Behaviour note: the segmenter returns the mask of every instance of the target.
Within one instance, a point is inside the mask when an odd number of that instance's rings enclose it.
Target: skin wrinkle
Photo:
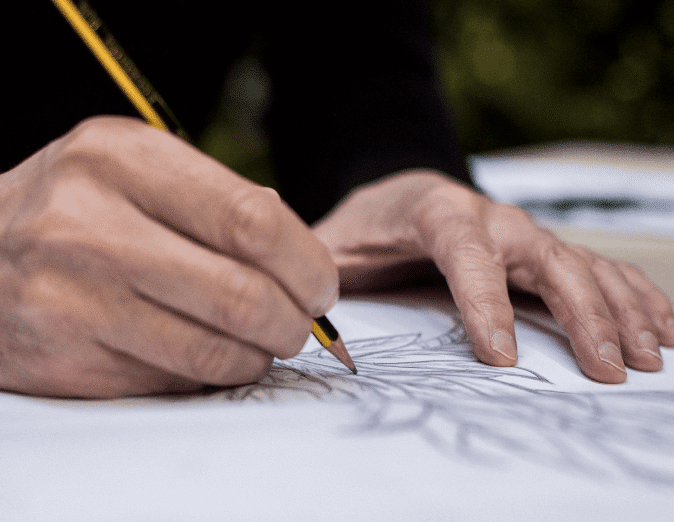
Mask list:
[[[436,221],[427,228],[428,232],[422,232],[427,244],[426,250],[431,258],[435,259],[441,271],[447,277],[453,270],[450,260],[455,260],[462,257],[461,254],[470,254],[469,257],[477,259],[493,257],[493,264],[499,264],[498,254],[492,251],[481,236],[479,229],[471,221],[467,221],[462,217],[457,218],[447,217],[441,224]],[[432,230],[438,230],[437,234],[433,234]]]
[[[485,336],[490,337],[488,333],[501,328],[493,323],[489,318],[490,314],[485,314],[485,310],[493,311],[496,308],[503,308],[504,314],[496,314],[507,323],[512,320],[514,320],[514,314],[511,307],[507,306],[503,306],[503,302],[496,299],[485,299],[479,300],[474,299],[464,301],[464,309],[466,314],[470,315],[471,311],[476,316],[480,318],[480,322],[487,327],[483,329],[481,327],[478,331],[486,331]]]

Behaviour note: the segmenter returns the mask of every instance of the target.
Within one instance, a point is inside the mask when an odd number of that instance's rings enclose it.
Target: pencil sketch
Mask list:
[[[359,370],[358,376],[349,375],[332,356],[320,347],[303,352],[293,360],[276,362],[270,374],[258,384],[218,391],[217,398],[238,401],[285,401],[303,399],[342,401],[354,405],[354,417],[343,428],[347,436],[365,434],[385,436],[402,433],[414,433],[440,453],[453,459],[461,458],[480,465],[506,465],[514,458],[560,470],[605,479],[631,478],[669,487],[674,487],[674,392],[588,393],[564,393],[542,375],[523,367],[497,368],[482,364],[473,355],[461,323],[455,318],[446,334],[425,340],[417,333],[351,341],[345,343]]]

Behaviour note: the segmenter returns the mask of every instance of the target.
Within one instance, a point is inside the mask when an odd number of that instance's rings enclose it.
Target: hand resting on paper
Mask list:
[[[659,346],[674,346],[674,316],[670,299],[649,281],[638,267],[616,260],[607,259],[582,247],[564,243],[532,220],[526,212],[514,206],[498,203],[441,174],[425,171],[410,171],[397,174],[356,190],[314,227],[315,234],[327,245],[338,265],[343,289],[373,289],[392,282],[403,270],[408,275],[410,264],[431,259],[445,277],[461,314],[478,359],[491,365],[508,366],[516,364],[517,358],[514,330],[514,315],[508,294],[508,287],[539,295],[567,333],[581,369],[589,378],[606,383],[619,383],[626,379],[625,364],[637,370],[658,371],[663,367]]]
[[[288,358],[298,353],[311,332],[310,316],[322,316],[338,298],[338,272],[326,248],[272,190],[251,183],[179,139],[131,118],[105,117],[88,120],[0,177],[0,277],[0,389],[49,396],[105,397],[194,390],[206,384],[233,385],[259,380],[269,370],[273,357]]]

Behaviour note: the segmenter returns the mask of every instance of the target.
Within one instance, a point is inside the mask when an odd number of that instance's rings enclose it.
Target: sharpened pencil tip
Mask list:
[[[357,375],[358,372],[357,367],[356,369],[355,367],[351,370],[354,375]]]
[[[342,342],[341,337],[338,336],[336,340],[330,344],[331,345],[325,348],[333,355],[353,373],[356,374],[357,372],[355,365],[346,348],[343,341]]]

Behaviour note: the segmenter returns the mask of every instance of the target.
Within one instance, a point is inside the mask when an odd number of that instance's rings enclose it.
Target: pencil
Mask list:
[[[77,7],[72,0],[51,0],[58,9],[129,100],[147,123],[162,130],[176,134],[185,140],[190,141],[189,136],[163,99],[129,58],[95,12],[85,0],[77,0]]]
[[[355,365],[337,331],[326,316],[312,319],[312,332],[320,344],[355,374],[358,374]]]
[[[62,14],[148,124],[167,132],[172,132],[189,141],[189,136],[157,92],[128,58],[101,20],[85,0],[78,0],[79,9],[71,0],[51,0]],[[357,370],[337,331],[327,318],[323,316],[312,320],[312,332],[320,344],[355,374]],[[122,65],[119,58],[123,58]]]

